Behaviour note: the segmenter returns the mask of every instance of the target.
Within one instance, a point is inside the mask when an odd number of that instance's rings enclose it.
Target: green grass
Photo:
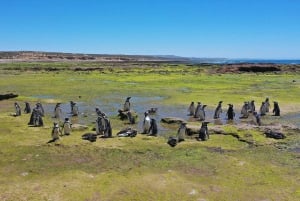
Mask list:
[[[252,146],[229,135],[212,135],[208,141],[200,142],[190,138],[173,148],[166,144],[166,139],[162,137],[157,138],[140,135],[134,138],[97,139],[94,144],[80,139],[84,132],[91,132],[92,124],[89,124],[89,131],[74,131],[70,136],[64,137],[55,144],[46,144],[50,138],[52,120],[49,113],[45,119],[46,127],[38,128],[28,127],[29,114],[18,117],[12,117],[14,100],[0,101],[0,200],[92,200],[162,200],[250,200],[287,200],[295,201],[300,200],[300,168],[299,153],[291,152],[286,149],[277,149],[277,144],[292,143],[299,142],[299,136],[291,131],[287,133],[288,139],[278,141],[266,138],[256,130],[241,131],[232,126],[225,126],[226,133],[235,133],[247,141],[253,141],[256,146]],[[67,102],[71,100],[87,102],[94,108],[95,99],[109,105],[110,101],[122,103],[127,95],[147,98],[160,97],[165,98],[151,101],[164,105],[188,105],[192,100],[206,103],[213,108],[220,99],[227,103],[234,103],[237,107],[247,100],[253,99],[262,101],[268,96],[272,100],[278,100],[284,113],[300,111],[299,74],[206,74],[205,70],[196,68],[174,67],[164,65],[158,68],[133,68],[129,69],[117,68],[112,72],[107,69],[102,72],[74,72],[69,70],[56,72],[42,72],[2,70],[0,76],[0,93],[14,92],[20,95],[16,100],[34,102],[39,100],[43,103]],[[125,125],[116,118],[111,117],[114,134]],[[175,135],[176,130],[167,131],[167,135]]]

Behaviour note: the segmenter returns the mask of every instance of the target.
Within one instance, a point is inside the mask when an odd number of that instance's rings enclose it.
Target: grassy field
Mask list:
[[[89,201],[104,200],[163,200],[193,200],[197,201],[226,200],[247,200],[251,201],[282,200],[300,201],[300,154],[283,147],[292,145],[299,149],[300,136],[296,131],[286,131],[287,138],[283,140],[276,140],[264,137],[262,133],[254,129],[241,131],[232,125],[224,125],[225,131],[237,133],[254,141],[255,146],[238,140],[230,135],[212,135],[208,141],[197,141],[191,137],[173,148],[167,145],[165,137],[176,134],[177,126],[164,127],[163,135],[158,137],[150,137],[138,134],[136,138],[124,138],[98,139],[93,143],[81,139],[82,134],[92,131],[95,106],[99,106],[111,119],[114,135],[122,128],[127,126],[116,117],[116,112],[122,105],[127,96],[132,96],[133,107],[138,113],[141,121],[142,113],[151,106],[157,106],[161,112],[158,118],[171,114],[183,117],[190,102],[197,101],[207,104],[209,110],[213,110],[220,99],[224,101],[224,111],[228,103],[233,103],[238,113],[244,101],[255,100],[258,108],[266,97],[279,102],[283,116],[279,118],[268,116],[263,121],[269,123],[286,123],[297,122],[297,119],[289,121],[286,117],[292,114],[299,118],[300,110],[300,75],[290,73],[270,74],[212,74],[208,68],[166,65],[162,64],[157,67],[121,68],[105,66],[101,71],[75,71],[68,69],[57,71],[23,71],[10,67],[11,69],[1,66],[0,83],[0,94],[12,92],[20,95],[17,99],[0,101],[0,200],[85,200]],[[60,102],[64,105],[63,109],[67,112],[70,100],[81,103],[83,114],[79,116],[81,121],[90,127],[85,131],[75,131],[69,136],[62,137],[57,143],[49,144],[52,122],[51,113],[56,102]],[[19,118],[9,115],[14,112],[13,102],[20,102],[22,108],[24,100],[33,104],[40,101],[46,106],[45,127],[28,127],[29,115],[23,114]],[[28,64],[24,66],[20,65],[23,70],[33,65]]]

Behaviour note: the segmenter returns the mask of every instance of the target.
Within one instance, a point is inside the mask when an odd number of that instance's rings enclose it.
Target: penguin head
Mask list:
[[[127,96],[126,101],[128,101],[132,98],[130,97],[128,97]]]

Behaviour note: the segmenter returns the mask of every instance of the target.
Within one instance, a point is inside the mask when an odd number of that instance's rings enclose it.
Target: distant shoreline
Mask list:
[[[27,62],[164,62],[173,63],[196,64],[250,64],[248,63],[257,64],[282,64],[295,65],[300,64],[300,59],[239,59],[217,58],[206,58],[184,57],[169,55],[127,55],[99,54],[93,54],[71,53],[51,52],[29,51],[0,51],[0,63]]]

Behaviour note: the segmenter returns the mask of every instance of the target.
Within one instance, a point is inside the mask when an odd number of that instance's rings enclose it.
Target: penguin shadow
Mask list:
[[[97,138],[97,134],[93,133],[86,133],[82,135],[82,140],[86,140],[91,142],[95,142]]]
[[[48,141],[47,144],[52,143],[57,141],[59,139],[52,139]]]

